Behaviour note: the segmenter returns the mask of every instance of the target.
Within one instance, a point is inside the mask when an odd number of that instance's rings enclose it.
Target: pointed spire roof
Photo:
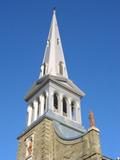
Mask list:
[[[53,13],[52,20],[50,29],[48,37],[45,51],[44,56],[43,62],[41,68],[40,78],[45,75],[53,75],[68,78],[67,70],[65,61],[64,56],[61,40],[58,27],[56,16],[56,11],[54,8]]]

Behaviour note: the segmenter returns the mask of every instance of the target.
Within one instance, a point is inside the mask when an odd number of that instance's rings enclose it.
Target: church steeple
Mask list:
[[[41,73],[39,78],[34,84],[26,96],[25,99],[27,103],[27,124],[26,128],[18,138],[19,142],[19,146],[18,151],[17,160],[61,160],[65,159],[74,160],[86,160],[84,159],[91,160],[106,160],[110,159],[102,156],[101,151],[99,140],[99,130],[95,126],[94,117],[92,111],[89,116],[90,120],[90,127],[87,132],[82,125],[81,110],[81,99],[85,94],[68,78],[66,65],[65,63],[63,51],[59,32],[56,17],[56,12],[57,11],[53,10],[53,15],[50,29],[48,37],[47,44],[43,61],[41,68]]]
[[[51,24],[49,33],[48,37],[45,51],[43,61],[41,68],[41,70],[39,78],[40,78],[45,75],[51,75],[63,77],[68,78],[67,70],[65,61],[64,56],[61,40],[58,27],[56,16],[56,11],[54,8],[53,13],[53,15]]]
[[[28,127],[35,122],[39,121],[39,118],[46,116],[52,119],[52,120],[56,120],[71,127],[75,128],[79,128],[81,132],[85,131],[83,129],[81,117],[81,112],[80,107],[81,99],[84,95],[84,92],[81,91],[68,77],[67,70],[64,57],[61,41],[57,23],[56,15],[56,11],[54,9],[53,11],[53,15],[50,29],[49,33],[43,61],[41,68],[41,73],[39,78],[33,86],[31,90],[30,90],[25,98],[28,104],[28,121],[27,125]]]

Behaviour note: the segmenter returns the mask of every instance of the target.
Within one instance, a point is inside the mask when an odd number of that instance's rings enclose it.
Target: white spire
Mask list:
[[[44,55],[43,63],[42,63],[40,76],[39,78],[43,77],[42,76],[50,74],[50,75],[61,76],[67,78],[68,78],[67,70],[64,57],[62,46],[61,40],[58,27],[56,16],[56,12],[54,8],[53,13],[53,15],[50,29],[49,33],[46,47]]]

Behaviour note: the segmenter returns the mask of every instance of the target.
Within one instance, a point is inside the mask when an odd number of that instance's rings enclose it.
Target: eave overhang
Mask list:
[[[64,88],[65,89],[70,91],[75,94],[76,94],[81,97],[85,96],[85,93],[81,90],[70,80],[62,77],[48,75],[43,77],[39,80],[37,81],[36,82],[28,93],[25,97],[25,99],[24,97],[25,101],[27,101],[40,90],[40,89],[44,87],[47,83],[52,82],[59,86]]]

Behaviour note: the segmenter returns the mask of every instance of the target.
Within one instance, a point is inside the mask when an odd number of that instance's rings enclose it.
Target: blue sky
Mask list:
[[[10,0],[1,0],[0,3],[0,101],[1,99],[0,108],[0,118],[1,128],[0,135],[1,139],[0,146],[0,153],[1,159],[8,160],[12,160],[16,159],[17,147],[17,142],[16,137],[22,132],[26,125],[26,114],[27,106],[24,101],[24,97],[29,89],[38,78],[49,28],[51,20],[52,9],[55,5],[57,8],[57,17],[61,35],[64,51],[70,79],[72,79],[86,94],[82,101],[82,115],[83,125],[87,128],[89,127],[88,114],[90,110],[94,111],[96,122],[96,126],[100,129],[101,145],[103,154],[115,158],[120,155],[120,93],[119,95],[120,87],[120,0],[102,0],[98,1],[94,0],[72,0],[68,1],[62,0],[29,0],[24,1]]]

